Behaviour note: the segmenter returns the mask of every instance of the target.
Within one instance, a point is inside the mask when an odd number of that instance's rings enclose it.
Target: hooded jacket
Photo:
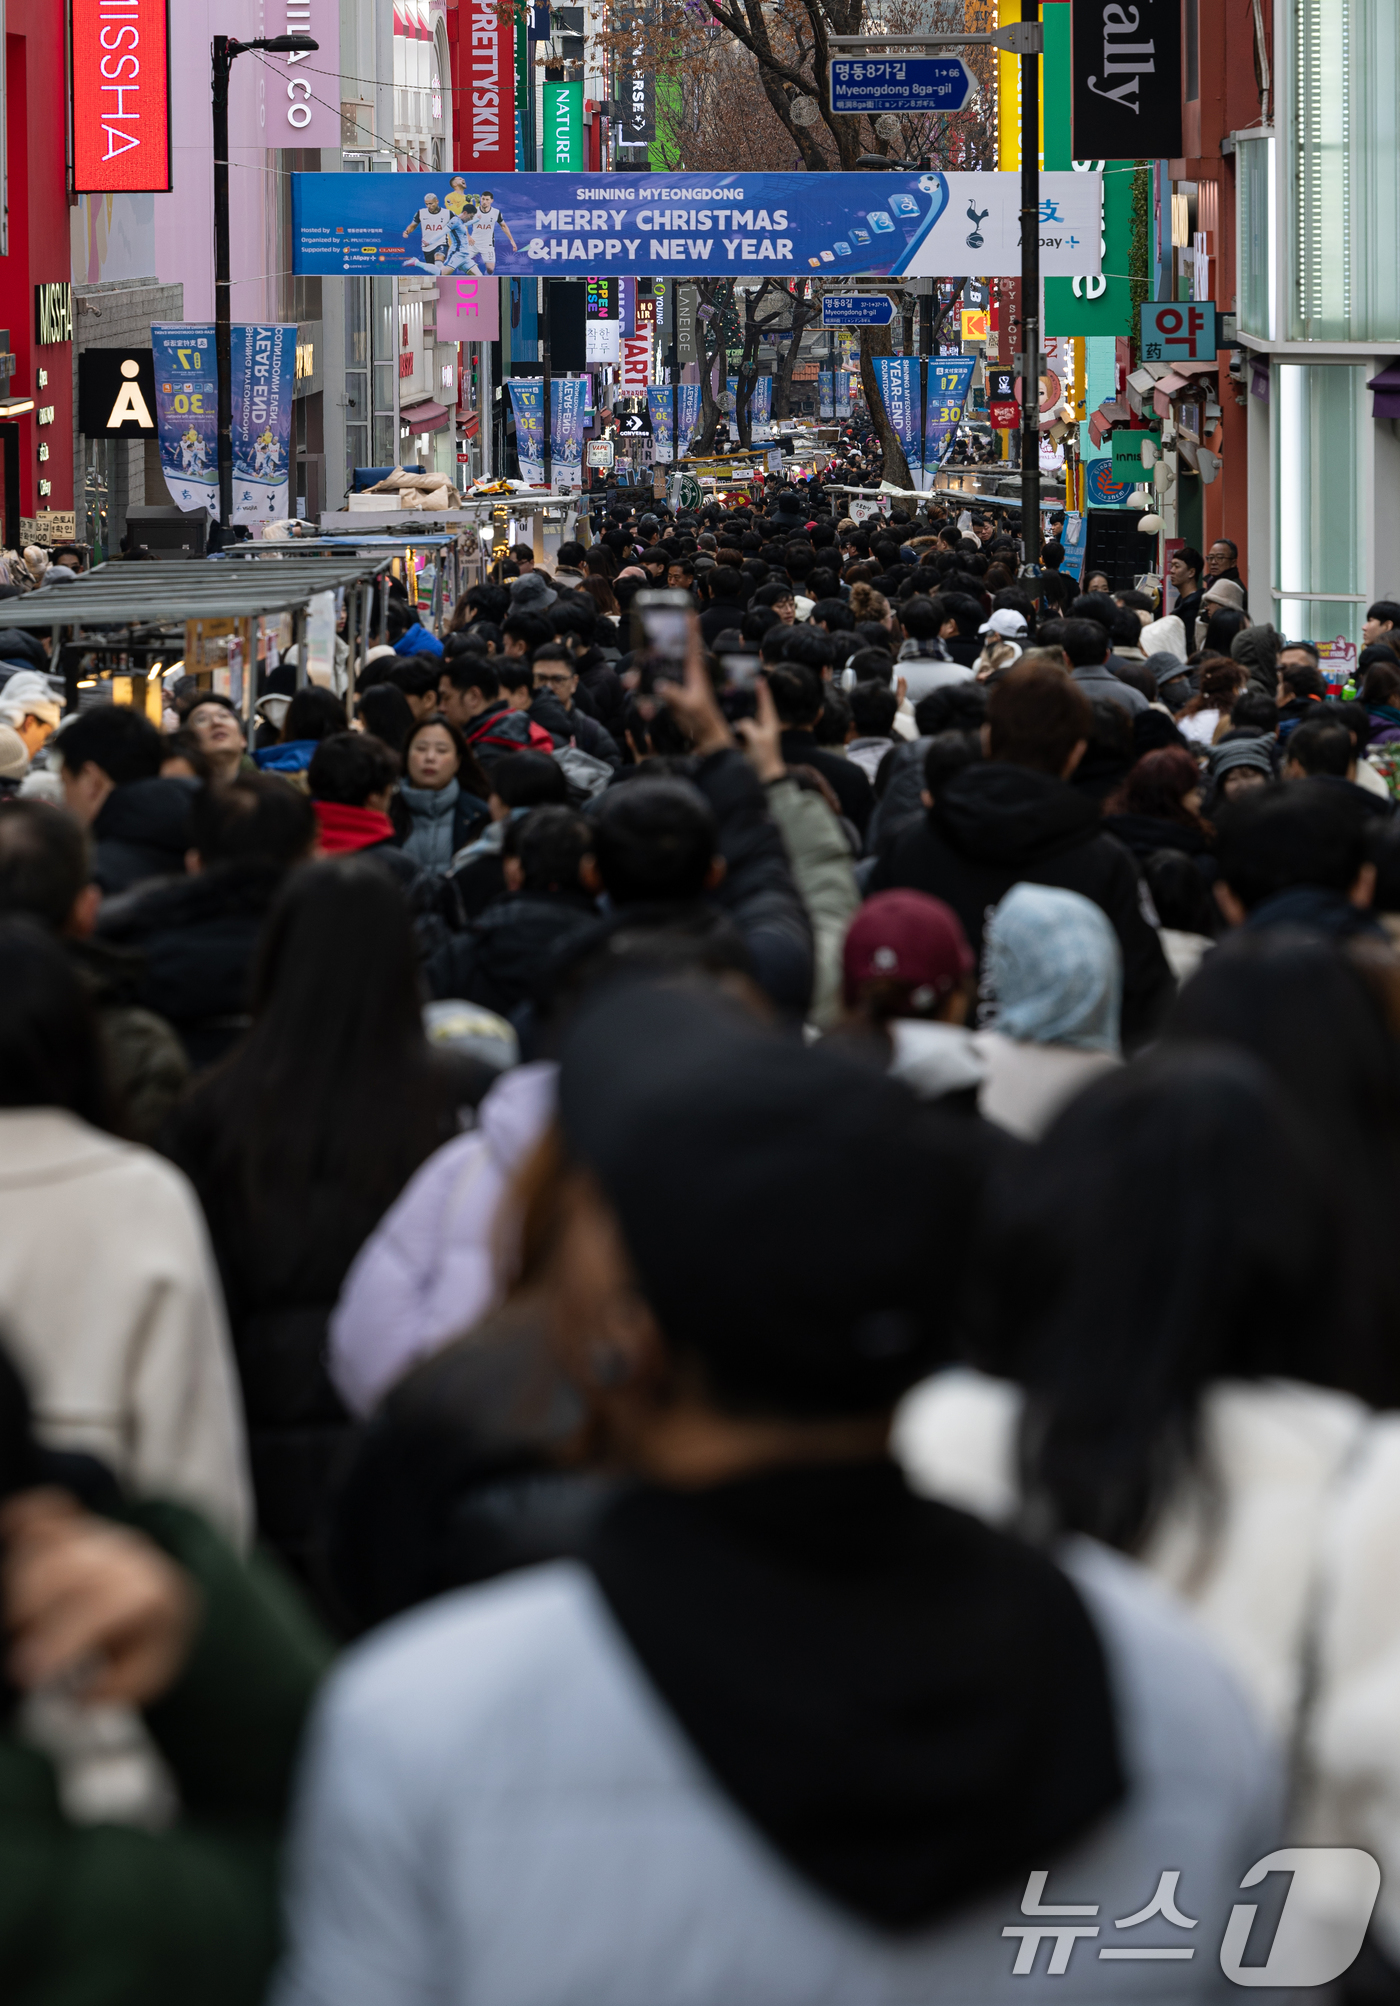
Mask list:
[[[419,622],[415,621],[407,628],[394,645],[394,653],[400,657],[422,656],[436,658],[441,658],[444,652],[442,642]]]
[[[499,699],[480,712],[466,729],[465,736],[471,749],[488,768],[494,760],[518,751],[535,749],[549,751],[553,749],[552,737],[523,713],[511,709],[504,699]]]
[[[1150,1900],[1166,1859],[1189,1861],[1200,1954],[1172,1967],[1171,2006],[1219,1998],[1218,1947],[1243,1873],[1278,1840],[1278,1765],[1247,1703],[1187,1618],[1129,1564],[1082,1541],[1067,1555],[1068,1574],[1104,1649],[1128,1789],[1121,1803],[1066,1847],[1039,1842],[1026,1787],[1002,1819],[1002,1839],[1032,1850],[998,1875],[962,1836],[971,1817],[981,1829],[1018,1732],[1037,1776],[1073,1733],[1032,1677],[1023,1714],[1004,1702],[1016,1663],[1038,1664],[1047,1594],[1027,1549],[982,1547],[946,1515],[954,1580],[981,1595],[981,1625],[936,1620],[917,1635],[925,1597],[913,1597],[903,1616],[913,1649],[869,1619],[885,1574],[910,1569],[918,1550],[879,1542],[878,1504],[853,1523],[849,1483],[792,1485],[785,1519],[772,1485],[733,1486],[733,1500],[673,1496],[637,1588],[658,1582],[660,1626],[679,1611],[700,1648],[693,1667],[662,1663],[616,1565],[617,1528],[599,1573],[563,1561],[449,1595],[378,1631],[338,1666],[310,1740],[291,1876],[291,1947],[272,2006],[401,2006],[587,1999],[679,2006],[705,2001],[1013,2006],[1022,1997],[1070,2005],[1148,1995],[1116,1985],[1082,1942],[1062,1977],[1015,1977],[1007,1927],[1019,1933],[1042,1880],[1095,1903],[1100,1941]],[[825,1549],[803,1553],[802,1492],[826,1489],[811,1529]],[[1175,1948],[1181,1933],[1158,1916],[1129,1942]],[[905,1926],[872,1922],[871,1886]],[[993,1644],[985,1688],[969,1675]],[[934,1898],[911,1915],[910,1888]]]
[[[878,861],[867,891],[913,887],[945,900],[957,912],[975,954],[982,958],[985,913],[1018,881],[1058,886],[1081,893],[1103,909],[1118,937],[1124,965],[1123,1042],[1130,1050],[1148,1037],[1174,994],[1174,983],[1133,860],[1119,842],[1104,832],[1095,804],[1060,779],[996,760],[965,768],[942,788],[932,810],[900,831]]]
[[[93,822],[93,879],[106,895],[122,892],[145,878],[183,874],[190,841],[190,819],[194,784],[180,779],[155,777],[116,786]]]

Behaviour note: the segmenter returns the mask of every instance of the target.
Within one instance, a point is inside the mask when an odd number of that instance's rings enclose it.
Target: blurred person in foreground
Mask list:
[[[99,1455],[137,1494],[170,1496],[200,1508],[235,1539],[246,1539],[252,1522],[243,1426],[218,1279],[198,1203],[186,1179],[161,1157],[114,1134],[105,1057],[93,1003],[59,942],[30,919],[0,920],[0,1329],[31,1390],[38,1431],[48,1445]]]
[[[35,1442],[23,1385],[9,1358],[0,1352],[0,1613],[7,1644],[0,1693],[0,1991],[9,2006],[65,2006],[78,2000],[130,2006],[259,2006],[278,1947],[277,1855],[301,1728],[329,1650],[279,1578],[259,1562],[243,1563],[199,1515],[175,1503],[125,1499],[102,1466],[83,1455],[57,1455]],[[74,1812],[64,1768],[36,1743],[33,1715],[56,1695],[73,1715],[100,1718],[135,1709],[178,1799],[155,1829]]]
[[[1397,1405],[1392,1343],[1369,1355],[1355,1321],[1356,1261],[1341,1148],[1367,1093],[1391,1142],[1357,1164],[1394,1199],[1395,1063],[1361,977],[1326,943],[1264,937],[1220,947],[1186,989],[1162,1048],[1090,1086],[1001,1184],[981,1256],[992,1302],[975,1354],[981,1368],[940,1371],[908,1395],[895,1424],[895,1450],[918,1491],[1050,1538],[1077,1531],[1133,1555],[1188,1603],[1294,1764],[1289,1837],[1296,1842],[1365,1847],[1383,1865],[1380,1904],[1349,2001],[1393,1998],[1400,1983],[1400,1758],[1387,1726],[1400,1710],[1400,1619],[1392,1586],[1400,1555],[1400,1419],[1370,1412],[1358,1391]],[[1311,1057],[1307,1093],[1292,1095],[1273,1068],[1297,1052],[1288,1031],[1325,1021],[1336,1048]]]
[[[346,857],[307,865],[290,876],[269,914],[252,980],[249,1030],[223,1061],[198,1081],[172,1120],[165,1146],[198,1192],[218,1260],[246,1407],[260,1532],[290,1564],[312,1577],[315,1532],[327,1482],[349,1422],[323,1362],[327,1323],[344,1275],[367,1235],[422,1161],[456,1129],[451,1073],[435,1059],[424,1035],[411,919],[394,882],[371,861]]]
[[[134,1140],[153,1144],[188,1079],[191,1066],[171,1023],[140,1001],[147,971],[143,957],[130,946],[96,938],[94,929],[104,902],[92,875],[88,835],[70,814],[47,800],[24,798],[0,803],[0,915],[29,917],[58,939],[95,1009],[103,1044],[106,1075],[112,1094],[111,1117],[116,1131]]]
[[[570,2000],[977,1999],[1122,1997],[1091,1959],[1052,1981],[1014,1979],[1004,1938],[1036,1868],[1124,1916],[1142,1906],[1170,1856],[1205,1937],[1218,1940],[1240,1877],[1276,1831],[1275,1766],[1240,1694],[1189,1625],[1124,1562],[1082,1541],[1051,1559],[961,1513],[914,1499],[884,1454],[891,1409],[903,1389],[950,1351],[981,1171],[974,1136],[860,1066],[734,1015],[711,993],[636,983],[595,998],[565,1034],[552,1172],[538,1165],[532,1221],[558,1360],[590,1416],[599,1463],[620,1475],[577,1560],[559,1561],[444,1597],[358,1646],[332,1683],[312,1738],[289,1891],[293,1949],[272,1998],[283,2006]],[[1176,1998],[1213,1995],[1219,1976],[1208,1959],[1180,1968]],[[831,1189],[844,1192],[843,1230],[830,1230]]]

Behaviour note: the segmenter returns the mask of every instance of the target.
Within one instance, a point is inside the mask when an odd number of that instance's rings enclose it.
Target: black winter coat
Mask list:
[[[190,822],[195,783],[179,779],[155,777],[117,786],[108,797],[93,824],[93,879],[106,895],[119,893],[150,877],[183,875],[190,842]]]
[[[201,873],[146,886],[104,903],[98,920],[99,937],[121,947],[140,950],[144,965],[135,1000],[167,1019],[178,1033],[196,1070],[219,1060],[247,1026],[253,960],[261,930],[284,873],[267,861],[250,859],[216,865]]]
[[[435,998],[461,998],[509,1018],[525,1002],[539,999],[553,963],[575,938],[595,927],[598,913],[592,901],[582,894],[537,894],[524,892],[500,899],[486,908],[465,932],[448,937],[430,957],[426,972],[430,994]]]
[[[629,925],[644,912],[641,923],[706,929],[717,915],[732,922],[746,950],[754,978],[780,1008],[801,1015],[810,1002],[814,965],[812,932],[777,825],[768,812],[765,792],[746,756],[731,747],[699,759],[680,755],[622,768],[613,778],[613,786],[659,777],[687,779],[707,798],[717,822],[719,850],[725,861],[725,875],[714,892],[697,901],[615,908],[609,920],[599,922],[600,935]]]
[[[727,870],[713,897],[741,931],[753,961],[757,982],[781,1008],[804,1014],[810,1001],[814,964],[811,925],[796,886],[781,835],[768,810],[765,792],[745,755],[729,748],[697,761],[690,776],[714,811]],[[851,768],[868,788],[864,774]]]
[[[784,760],[788,766],[807,765],[817,771],[830,783],[839,801],[841,812],[864,837],[875,803],[873,788],[863,770],[849,759],[818,744],[813,734],[804,730],[787,729],[782,732],[781,747]]]
[[[612,662],[595,646],[587,651],[577,660],[580,688],[585,693],[593,714],[621,745],[623,737],[623,716],[626,700],[625,693]]]
[[[898,832],[877,862],[868,889],[913,888],[942,899],[957,912],[974,953],[980,958],[985,914],[1019,881],[1054,886],[1080,892],[1102,908],[1118,935],[1124,958],[1123,1039],[1129,1050],[1151,1037],[1176,988],[1155,927],[1147,919],[1137,867],[1124,847],[1103,829],[1096,805],[1057,778],[998,761],[968,766],[943,787],[931,811]]]
[[[189,1177],[201,1202],[219,1267],[247,1420],[250,1458],[260,1535],[311,1585],[317,1584],[320,1525],[334,1476],[350,1441],[354,1424],[328,1375],[328,1324],[350,1264],[387,1207],[355,1196],[337,1176],[312,1179],[295,1204],[270,1212],[254,1203],[229,1148],[228,1122],[222,1098],[208,1085],[195,1089],[177,1110],[164,1137],[164,1151]],[[449,1075],[444,1068],[441,1119],[435,1146],[450,1139],[456,1128]],[[404,1164],[403,1182],[418,1165]]]

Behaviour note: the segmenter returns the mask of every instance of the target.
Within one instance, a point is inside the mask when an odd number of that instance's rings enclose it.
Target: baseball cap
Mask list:
[[[949,994],[969,978],[975,964],[961,921],[945,902],[914,890],[894,890],[877,894],[866,902],[848,928],[843,953],[843,981],[846,1004],[853,1005],[863,983],[883,979],[907,985],[921,1007]]]
[[[1017,640],[1024,638],[1027,631],[1026,619],[1022,613],[1012,608],[999,608],[978,629],[979,634],[993,633],[1008,639]]]

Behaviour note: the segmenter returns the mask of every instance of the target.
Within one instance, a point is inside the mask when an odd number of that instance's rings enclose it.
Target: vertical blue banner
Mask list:
[[[752,435],[756,443],[769,440],[771,434],[772,376],[760,376],[755,384],[751,400]]]
[[[688,451],[701,425],[702,387],[699,383],[683,384],[679,385],[680,450],[683,455]]]
[[[835,389],[833,372],[829,370],[818,370],[818,414],[820,419],[832,419],[835,415]]]
[[[851,415],[852,404],[851,397],[851,374],[847,371],[843,370],[836,373],[835,386],[835,415],[837,419],[848,419]]]
[[[175,505],[187,512],[203,508],[214,519],[218,517],[217,440],[217,380],[214,324],[152,324],[158,438],[162,472]]]
[[[577,488],[581,486],[584,429],[586,423],[588,384],[586,376],[551,379],[551,413],[552,483],[555,488]]]
[[[918,358],[876,356],[873,360],[873,367],[891,425],[902,447],[912,475],[918,480],[922,470],[920,446],[920,391]]]
[[[551,377],[551,470],[553,488],[575,488],[581,485],[582,445],[586,416],[587,382],[583,378]],[[543,435],[543,378],[510,378],[510,389],[516,424],[516,438],[521,480],[533,485],[544,484]]]
[[[287,517],[289,506],[289,472],[297,334],[296,324],[237,324],[231,330],[233,490],[233,522],[245,524]]]
[[[672,389],[670,385],[648,384],[646,390],[648,410],[653,439],[653,458],[656,463],[669,463],[674,457],[672,417]]]
[[[648,384],[647,389],[648,410],[653,432],[653,455],[656,462],[665,463],[672,461],[672,385]],[[687,452],[700,424],[701,404],[701,385],[682,383],[676,387],[681,457]]]
[[[509,384],[516,425],[516,440],[521,480],[532,485],[543,484],[543,380],[511,377]]]
[[[923,485],[927,484],[950,450],[963,415],[976,359],[970,356],[928,360]]]

